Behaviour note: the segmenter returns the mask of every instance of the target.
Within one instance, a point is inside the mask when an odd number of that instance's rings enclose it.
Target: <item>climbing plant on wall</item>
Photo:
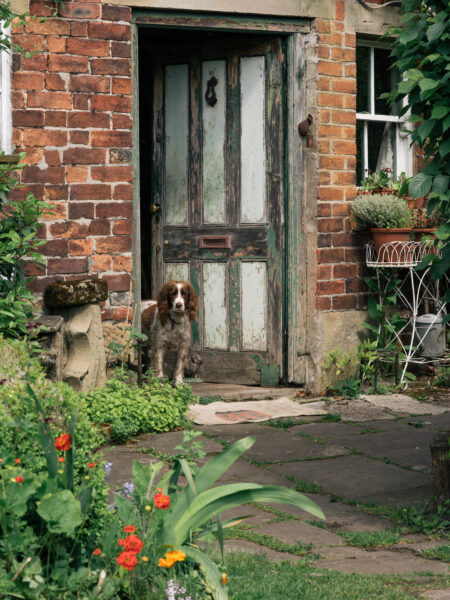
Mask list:
[[[391,27],[385,36],[396,36],[391,45],[391,54],[395,59],[395,65],[403,74],[402,80],[391,93],[383,95],[392,102],[404,102],[401,114],[410,112],[409,121],[412,125],[410,133],[412,141],[424,150],[425,166],[409,181],[409,191],[414,198],[429,195],[428,214],[437,208],[441,214],[443,220],[436,233],[437,238],[444,243],[440,260],[435,256],[429,256],[424,259],[422,267],[431,264],[432,278],[437,279],[450,270],[450,134],[450,5],[448,0],[402,0],[400,8],[401,14],[400,27]],[[448,292],[446,300],[450,300]]]

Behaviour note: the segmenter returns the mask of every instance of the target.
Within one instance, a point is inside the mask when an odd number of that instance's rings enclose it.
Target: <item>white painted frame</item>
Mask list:
[[[408,113],[401,117],[393,115],[381,115],[375,113],[375,70],[374,49],[379,48],[387,49],[387,45],[381,43],[364,40],[358,40],[357,45],[370,48],[370,59],[369,112],[356,113],[356,120],[363,122],[363,146],[361,155],[362,157],[362,172],[364,173],[368,166],[368,123],[377,121],[380,122],[389,122],[396,123],[395,134],[395,148],[396,172],[393,176],[398,176],[401,172],[405,172],[407,177],[413,175],[413,153],[410,147],[410,141],[408,133],[402,131],[406,126],[406,122],[408,118]]]
[[[0,76],[0,141],[1,149],[7,154],[12,154],[12,113],[11,90],[11,62],[12,64],[11,52],[6,51],[2,51],[0,57],[0,67],[1,71]],[[1,25],[4,35],[11,35],[10,27],[6,28]]]

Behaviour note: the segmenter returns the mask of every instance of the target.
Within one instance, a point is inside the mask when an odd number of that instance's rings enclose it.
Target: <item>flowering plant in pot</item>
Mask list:
[[[370,195],[361,195],[356,198],[352,204],[351,210],[356,222],[359,227],[371,230],[376,251],[378,255],[382,245],[392,242],[400,242],[409,241],[411,232],[412,212],[403,200],[394,195],[384,194],[372,194]],[[385,260],[390,260],[387,256]]]

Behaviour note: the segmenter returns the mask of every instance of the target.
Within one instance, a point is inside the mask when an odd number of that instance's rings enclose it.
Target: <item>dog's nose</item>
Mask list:
[[[176,302],[175,305],[176,308],[179,309],[183,307],[183,304],[180,302]]]

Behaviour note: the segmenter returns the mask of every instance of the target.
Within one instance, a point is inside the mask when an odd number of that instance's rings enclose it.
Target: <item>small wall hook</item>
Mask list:
[[[298,130],[301,137],[305,137],[308,133],[310,126],[313,122],[313,118],[311,114],[308,114],[307,118],[300,122],[298,126]]]

